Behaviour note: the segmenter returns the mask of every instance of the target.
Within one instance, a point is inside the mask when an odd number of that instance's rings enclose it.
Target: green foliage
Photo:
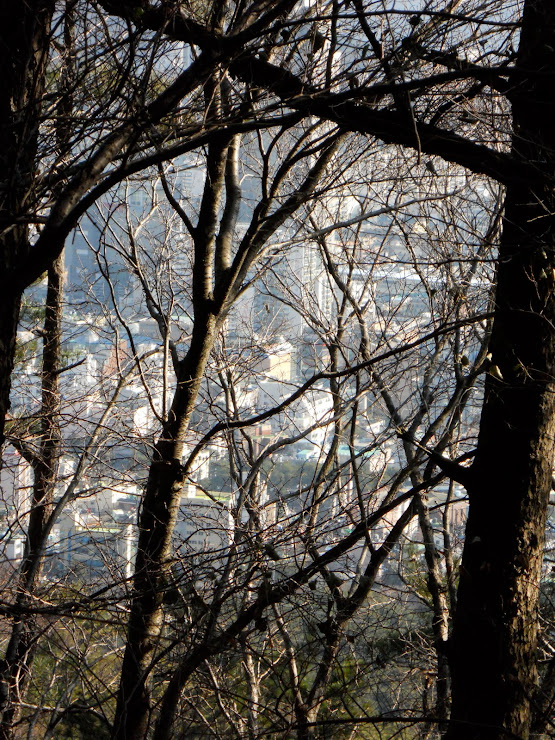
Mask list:
[[[16,368],[21,368],[23,367],[36,357],[39,351],[39,344],[37,339],[34,339],[26,341],[17,341],[14,360]]]
[[[115,647],[118,641],[118,630],[116,625],[111,623],[107,612],[97,612],[94,620],[62,620],[54,625],[47,639],[43,641],[35,657],[29,692],[30,705],[53,708],[51,712],[42,712],[38,720],[43,731],[55,728],[55,737],[79,740],[103,740],[110,737],[108,722],[104,717],[109,717],[113,708],[113,681],[119,668],[119,658]]]
[[[89,711],[79,711],[74,708],[66,714],[56,727],[56,738],[67,738],[67,740],[89,740],[94,737],[97,740],[109,740],[110,736],[110,731],[105,722],[99,717]]]

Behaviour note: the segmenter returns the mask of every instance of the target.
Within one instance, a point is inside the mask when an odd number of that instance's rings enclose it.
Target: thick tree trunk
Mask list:
[[[33,188],[36,170],[38,131],[50,30],[50,22],[54,5],[54,0],[30,0],[20,3],[0,0],[0,137],[0,445],[3,441],[5,417],[9,407],[10,381],[13,366],[17,325],[21,295],[24,286],[14,284],[15,271],[26,261],[29,247],[28,234],[29,216],[33,209]]]
[[[487,740],[529,736],[531,704],[536,680],[537,607],[548,499],[551,486],[555,443],[555,199],[550,181],[554,174],[555,150],[553,75],[555,68],[555,7],[550,0],[529,0],[525,8],[518,62],[519,71],[511,97],[514,121],[513,155],[519,160],[531,162],[538,167],[537,183],[527,181],[508,188],[499,258],[495,317],[491,340],[491,366],[486,383],[477,452],[472,469],[472,481],[468,488],[470,504],[451,651],[453,706],[447,740]]]

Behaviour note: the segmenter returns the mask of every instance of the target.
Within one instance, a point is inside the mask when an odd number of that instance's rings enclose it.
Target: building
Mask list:
[[[187,484],[184,488],[181,500],[174,532],[174,540],[177,554],[177,558],[187,558],[193,555],[202,557],[205,562],[216,562],[225,556],[233,538],[234,528],[234,522],[231,511],[232,499],[230,492],[208,492],[194,484]]]

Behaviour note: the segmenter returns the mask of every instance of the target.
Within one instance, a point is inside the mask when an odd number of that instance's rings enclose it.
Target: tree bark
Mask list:
[[[208,314],[205,321],[196,326],[190,349],[184,361],[168,420],[163,429],[155,448],[141,510],[133,589],[133,596],[112,737],[116,740],[138,739],[146,736],[150,720],[149,675],[162,625],[162,605],[171,558],[173,531],[181,496],[184,479],[181,462],[185,433],[195,402],[215,336],[216,326],[215,316]]]
[[[491,366],[486,380],[477,451],[468,488],[470,502],[451,652],[453,702],[451,722],[445,740],[488,740],[512,737],[529,738],[531,706],[536,684],[537,607],[547,509],[555,450],[555,253],[555,200],[552,183],[555,161],[554,103],[552,82],[555,65],[555,8],[549,0],[529,0],[525,6],[515,82],[511,96],[514,128],[512,154],[516,161],[532,163],[537,169],[537,180],[529,179],[508,186],[498,265],[495,317],[491,336]]]
[[[48,273],[48,285],[43,333],[42,399],[39,419],[40,429],[38,448],[26,455],[33,469],[34,481],[25,550],[19,574],[14,608],[15,612],[9,640],[4,657],[0,664],[0,740],[13,738],[13,727],[18,718],[27,689],[31,665],[33,661],[37,636],[40,631],[33,616],[29,614],[22,616],[22,612],[33,605],[44,564],[44,559],[49,530],[47,524],[54,497],[61,447],[59,378],[61,354],[63,271],[64,260],[62,255],[55,260]]]
[[[44,81],[51,20],[54,4],[53,0],[31,0],[22,4],[1,0],[0,5],[0,111],[0,256],[1,275],[0,280],[0,445],[4,439],[5,416],[9,408],[10,380],[13,365],[21,292],[13,283],[14,272],[27,258],[29,247],[28,232],[29,216],[33,209],[40,106]]]

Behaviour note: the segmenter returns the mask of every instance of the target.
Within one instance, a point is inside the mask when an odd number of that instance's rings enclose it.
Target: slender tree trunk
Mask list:
[[[14,365],[14,360],[21,299],[21,295],[8,290],[4,292],[2,282],[0,280],[0,446],[4,441],[4,431],[6,415],[9,409],[10,403],[11,377]]]
[[[427,583],[431,598],[433,611],[433,619],[432,626],[437,664],[435,715],[438,720],[446,720],[449,714],[450,690],[450,679],[449,670],[445,647],[448,643],[450,610],[447,595],[447,586],[441,572],[440,556],[434,540],[434,534],[429,512],[422,498],[418,497],[416,501],[416,508],[423,539],[425,557],[427,568]],[[425,737],[429,736],[429,731],[425,730]]]
[[[27,689],[29,673],[35,650],[37,627],[31,614],[24,614],[25,610],[32,605],[43,568],[47,539],[46,524],[51,509],[57,477],[61,438],[59,413],[60,407],[59,378],[61,341],[63,274],[63,255],[55,260],[48,273],[48,285],[43,334],[42,399],[41,403],[39,447],[28,459],[33,469],[34,480],[25,551],[20,571],[14,608],[21,613],[15,615],[5,656],[0,666],[0,738],[11,738],[14,723],[17,719]]]
[[[553,74],[555,67],[555,5],[549,0],[529,0],[525,7],[517,65],[519,70],[511,96],[514,121],[513,157],[537,164],[538,182],[525,181],[508,189],[499,257],[495,318],[491,341],[491,366],[486,382],[477,452],[468,489],[470,504],[451,651],[453,703],[451,723],[446,740],[491,740],[512,737],[529,738],[531,706],[536,680],[537,606],[548,498],[551,485],[555,445],[555,202],[552,183],[555,161]]]
[[[146,736],[150,720],[149,674],[162,624],[162,603],[171,561],[172,536],[183,487],[183,473],[181,463],[185,434],[215,337],[215,316],[209,315],[195,329],[191,347],[182,367],[174,400],[166,423],[156,446],[141,510],[138,545],[133,586],[133,594],[126,646],[121,675],[113,736],[117,740],[137,740]]]

